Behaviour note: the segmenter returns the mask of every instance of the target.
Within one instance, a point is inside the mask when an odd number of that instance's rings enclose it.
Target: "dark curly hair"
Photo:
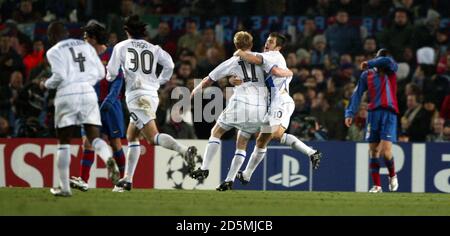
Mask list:
[[[147,24],[141,21],[138,15],[133,15],[126,18],[124,26],[124,30],[133,38],[141,38],[145,37],[147,33],[146,30],[146,26]]]
[[[83,29],[90,38],[95,38],[98,44],[107,44],[108,40],[108,36],[105,28],[102,26],[96,23],[91,23],[86,26]]]

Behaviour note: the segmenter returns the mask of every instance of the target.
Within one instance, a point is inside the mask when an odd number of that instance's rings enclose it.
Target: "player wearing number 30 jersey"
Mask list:
[[[114,47],[113,52],[107,67],[107,81],[113,81],[117,76],[121,68],[124,74],[126,91],[125,92],[126,101],[130,114],[130,122],[127,133],[128,145],[127,165],[124,177],[115,186],[114,191],[121,192],[124,190],[131,190],[131,184],[134,173],[140,154],[139,134],[142,133],[146,140],[150,143],[156,145],[160,145],[168,149],[176,151],[182,154],[185,158],[190,169],[193,170],[195,164],[196,148],[192,146],[188,148],[177,141],[170,135],[159,133],[155,124],[156,112],[159,101],[157,92],[160,86],[169,80],[173,72],[174,66],[171,56],[160,47],[152,44],[142,39],[146,34],[146,24],[140,21],[139,17],[135,15],[127,18],[124,28],[129,38],[119,43]],[[164,68],[158,78],[156,74],[156,67],[158,63]]]

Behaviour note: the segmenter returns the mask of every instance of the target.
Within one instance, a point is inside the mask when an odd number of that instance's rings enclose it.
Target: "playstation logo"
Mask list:
[[[301,184],[307,181],[307,177],[299,174],[300,169],[300,165],[297,159],[287,155],[283,155],[282,166],[282,172],[278,174],[272,176],[268,179],[270,183],[276,184],[280,184],[285,187],[293,187]]]

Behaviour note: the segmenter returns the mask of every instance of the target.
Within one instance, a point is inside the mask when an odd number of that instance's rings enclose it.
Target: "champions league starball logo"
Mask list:
[[[168,182],[170,182],[174,185],[172,187],[175,189],[196,189],[200,185],[204,183],[205,179],[199,180],[195,180],[190,177],[190,171],[187,164],[184,160],[181,154],[178,153],[171,156],[167,162],[168,170],[166,173]],[[197,154],[196,159],[196,165],[201,164],[203,160],[201,156]]]

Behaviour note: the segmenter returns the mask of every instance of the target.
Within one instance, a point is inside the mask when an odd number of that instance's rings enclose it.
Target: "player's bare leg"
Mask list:
[[[253,173],[256,168],[263,159],[267,151],[267,147],[268,143],[272,140],[273,135],[274,134],[265,132],[265,133],[261,132],[258,136],[256,140],[256,144],[250,158],[244,171],[239,171],[236,177],[237,177],[243,185],[248,184]]]
[[[208,177],[209,173],[209,167],[216,153],[220,146],[221,142],[221,138],[225,132],[229,130],[222,128],[217,122],[211,131],[211,135],[208,141],[208,143],[203,156],[203,161],[201,167],[196,170],[192,172],[190,176],[195,179],[205,179]]]
[[[57,167],[59,171],[59,182],[60,186],[56,188],[51,188],[50,191],[54,196],[66,197],[70,197],[72,195],[69,183],[70,167],[71,156],[70,153],[70,141],[74,133],[77,128],[76,126],[70,126],[66,127],[57,129],[57,137],[59,141],[58,149],[57,154]]]
[[[369,190],[369,192],[374,193],[378,193],[382,192],[382,191],[379,172],[380,166],[379,160],[381,151],[381,145],[378,143],[370,143],[369,145],[370,165],[371,174],[373,183],[373,187]]]
[[[320,151],[312,149],[312,148],[308,146],[296,137],[293,135],[285,133],[286,129],[285,127],[280,126],[277,131],[273,133],[273,135],[272,139],[277,140],[279,140],[281,144],[288,146],[289,146],[293,149],[302,153],[308,156],[309,157],[312,164],[313,169],[318,169],[322,155]]]
[[[239,130],[237,137],[236,144],[236,150],[233,158],[226,178],[224,182],[219,185],[216,189],[216,190],[221,191],[231,190],[232,186],[237,174],[245,160],[248,141],[252,135]]]
[[[152,120],[146,124],[145,124],[141,132],[148,142],[157,145],[161,146],[167,149],[175,151],[182,154],[191,172],[192,172],[195,166],[195,158],[197,154],[197,148],[194,146],[190,146],[188,147],[180,143],[170,135],[163,133],[159,133],[154,120]]]
[[[384,162],[386,167],[387,167],[389,174],[389,190],[392,191],[397,191],[398,189],[398,179],[395,170],[395,166],[392,151],[392,142],[390,141],[385,140],[381,140],[380,145],[381,152],[380,155],[384,157]]]

